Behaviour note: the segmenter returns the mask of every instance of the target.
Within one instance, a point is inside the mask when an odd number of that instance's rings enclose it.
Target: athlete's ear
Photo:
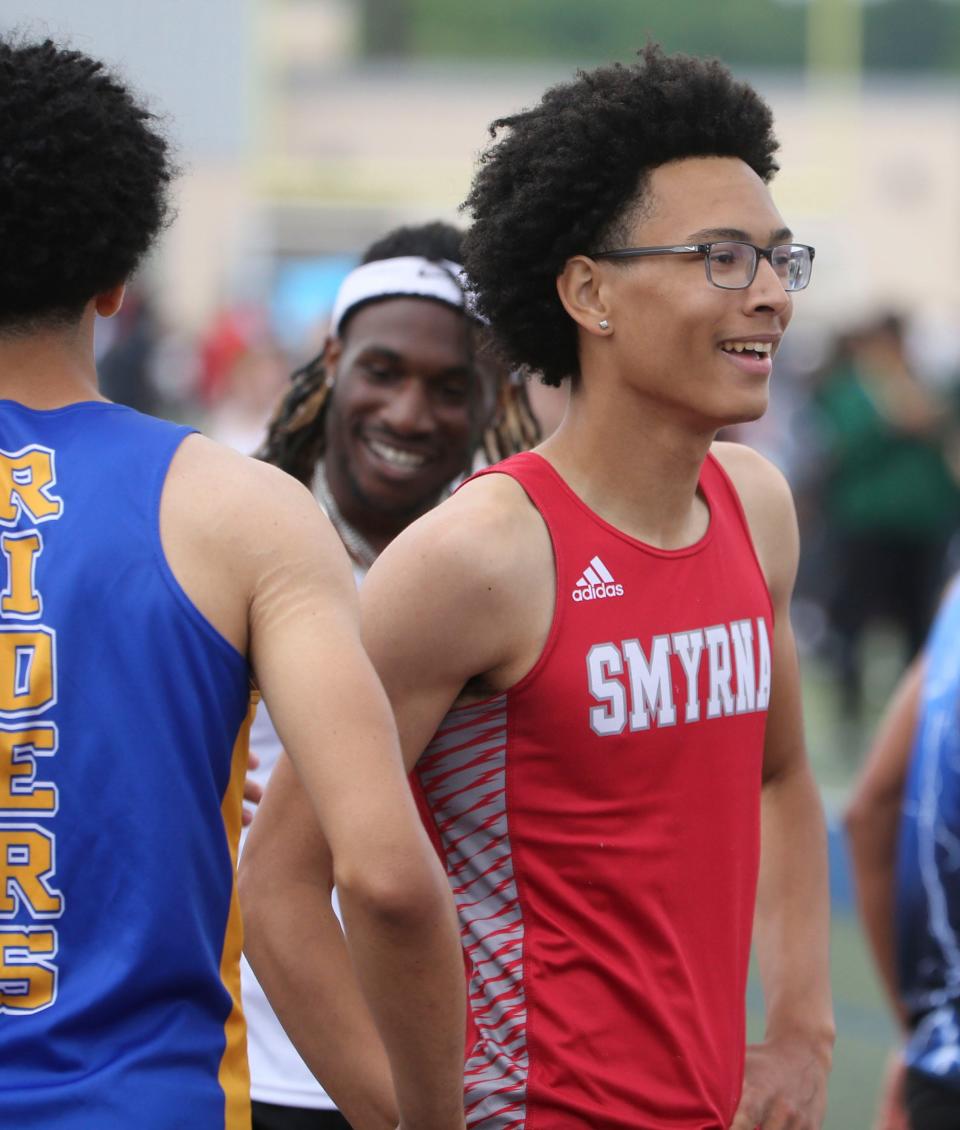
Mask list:
[[[103,318],[109,318],[116,314],[122,305],[125,294],[125,284],[121,283],[93,297],[96,313]]]
[[[330,386],[334,384],[337,366],[343,351],[343,344],[339,337],[330,334],[325,341],[323,352],[323,363],[326,375],[326,383]]]
[[[608,336],[610,329],[610,311],[605,299],[603,268],[596,260],[584,255],[578,255],[568,259],[557,279],[557,289],[560,300],[570,317],[586,332],[600,336]]]

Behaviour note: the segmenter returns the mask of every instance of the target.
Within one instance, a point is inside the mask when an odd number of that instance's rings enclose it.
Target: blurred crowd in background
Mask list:
[[[776,361],[771,410],[766,417],[727,436],[755,446],[786,472],[798,500],[803,550],[795,614],[801,647],[830,670],[839,722],[861,722],[870,696],[879,704],[896,674],[922,644],[944,582],[960,565],[960,356],[951,370],[926,371],[908,317],[903,311],[875,310],[816,345],[808,332],[799,348],[786,343]],[[144,411],[193,423],[215,439],[248,454],[255,453],[293,370],[320,349],[325,336],[327,311],[321,305],[298,350],[283,346],[268,308],[249,304],[221,310],[201,333],[189,339],[162,323],[144,290],[131,293],[119,317],[99,325],[100,372],[105,395]],[[547,430],[560,418],[565,392],[545,388],[531,376],[531,397]],[[871,647],[880,631],[887,663],[879,686],[869,686]]]

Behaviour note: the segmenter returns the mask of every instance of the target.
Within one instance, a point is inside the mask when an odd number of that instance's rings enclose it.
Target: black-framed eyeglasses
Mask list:
[[[723,241],[695,244],[614,249],[590,253],[592,258],[622,259],[665,254],[698,254],[703,255],[707,279],[713,285],[723,289],[747,289],[755,279],[760,258],[767,259],[787,292],[803,290],[810,281],[815,250],[811,245],[785,244],[764,248],[742,241]]]

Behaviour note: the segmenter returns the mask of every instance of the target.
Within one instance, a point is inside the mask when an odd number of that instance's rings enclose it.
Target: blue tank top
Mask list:
[[[234,866],[245,764],[249,674],[247,662],[203,617],[182,590],[166,562],[159,535],[160,497],[170,461],[189,430],[117,406],[90,402],[42,412],[0,400],[0,875],[0,1124],[14,1130],[232,1130],[250,1125],[244,1027],[239,1005],[240,924],[235,895]]]
[[[955,585],[941,608],[928,643],[920,715],[905,792],[901,822],[896,887],[896,921],[899,981],[902,998],[911,1017],[912,1029],[906,1052],[907,1064],[960,1090],[960,586]]]

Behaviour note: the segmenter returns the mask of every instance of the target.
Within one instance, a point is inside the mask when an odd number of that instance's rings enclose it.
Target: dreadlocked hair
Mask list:
[[[309,487],[311,483],[316,465],[323,453],[325,411],[332,382],[328,381],[322,351],[291,375],[291,385],[270,422],[264,442],[255,454],[257,458],[277,466]]]
[[[256,453],[257,457],[281,468],[307,486],[311,484],[317,464],[324,454],[326,412],[333,383],[327,375],[322,351],[291,374],[291,385],[271,420],[264,443]],[[492,423],[482,432],[481,443],[486,456],[492,463],[533,446],[540,438],[539,427],[531,409],[524,380],[515,380],[505,369],[497,380],[495,412]],[[422,225],[398,227],[369,246],[361,259],[361,264],[406,256],[419,256],[435,262],[442,260],[461,262],[463,233],[453,226],[440,221]],[[342,335],[350,319],[365,303],[361,303],[347,311],[339,330]]]
[[[483,434],[482,447],[489,463],[494,463],[535,446],[542,437],[539,423],[533,412],[528,395],[528,378],[506,372],[506,376],[500,376],[497,386],[497,402],[493,421]]]

